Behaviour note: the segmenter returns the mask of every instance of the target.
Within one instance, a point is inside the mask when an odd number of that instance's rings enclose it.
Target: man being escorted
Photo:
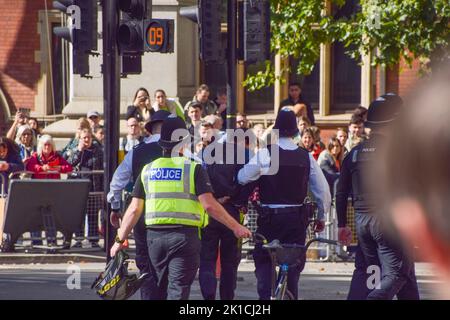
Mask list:
[[[261,234],[271,241],[277,238],[281,243],[305,245],[306,232],[309,218],[304,201],[307,196],[308,185],[318,204],[319,212],[315,232],[321,232],[324,227],[324,213],[329,211],[331,203],[331,196],[327,182],[318,164],[306,150],[297,146],[293,140],[299,133],[294,112],[288,109],[282,109],[277,117],[274,129],[278,129],[280,138],[278,142],[260,150],[238,173],[238,182],[244,184],[258,180],[259,185],[261,206],[257,222],[257,233]],[[271,296],[271,279],[272,273],[270,255],[262,248],[261,244],[257,244],[254,251],[255,271],[257,279],[257,288],[260,300],[268,300]],[[288,277],[288,289],[296,300],[298,297],[298,283],[300,274],[304,267],[304,261],[295,268],[289,268]],[[278,170],[270,170],[278,165]]]
[[[161,297],[171,300],[185,300],[189,298],[190,290],[199,266],[200,252],[199,228],[204,227],[206,220],[206,212],[214,218],[231,229],[237,238],[250,237],[251,232],[230,216],[225,210],[214,198],[212,194],[212,189],[207,173],[200,165],[182,156],[184,145],[190,141],[190,137],[183,119],[170,115],[163,123],[159,143],[163,150],[163,157],[156,160],[145,166],[135,185],[132,201],[125,214],[114,245],[110,253],[113,257],[123,246],[123,242],[139,219],[145,206],[145,222],[147,229],[147,238],[150,263],[155,269],[157,277],[157,288]]]

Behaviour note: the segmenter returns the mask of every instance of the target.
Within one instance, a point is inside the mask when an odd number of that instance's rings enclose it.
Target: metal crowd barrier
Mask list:
[[[53,217],[49,216],[43,217],[43,221],[45,232],[39,231],[39,235],[29,232],[23,234],[16,243],[17,246],[26,248],[31,247],[33,242],[40,242],[33,247],[39,248],[45,243],[49,246],[49,241],[56,241],[56,246],[61,246],[66,249],[73,245],[73,241],[80,243],[84,247],[87,242],[99,242],[103,237],[103,227],[105,220],[105,215],[106,203],[103,191],[90,191],[88,196],[85,215],[81,230],[70,237],[70,239],[66,239],[63,234],[55,230]],[[74,171],[71,173],[61,173],[54,171],[41,172],[37,174],[60,174],[61,180],[72,179],[78,179],[72,175],[83,175],[83,178],[89,178],[89,176],[101,175],[105,174],[103,170],[94,170],[92,171]],[[19,171],[10,174],[9,179],[31,179],[36,173],[28,171]],[[4,178],[2,174],[2,194],[4,194],[3,189]],[[95,179],[93,183],[95,184]]]
[[[309,261],[336,261],[337,250],[334,246],[327,244],[318,244],[310,247],[311,250],[307,257]],[[332,209],[331,211],[325,214],[325,230],[319,234],[322,237],[334,240],[337,240],[337,221],[335,211]],[[255,205],[249,201],[247,214],[245,215],[244,224],[251,232],[256,232],[257,226],[257,220],[258,214]],[[253,250],[255,244],[252,239],[244,242],[242,249],[244,256],[252,250]],[[307,233],[307,237],[306,241],[315,236],[312,226],[309,226]]]

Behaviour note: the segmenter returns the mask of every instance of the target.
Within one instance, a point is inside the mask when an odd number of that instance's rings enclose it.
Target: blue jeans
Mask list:
[[[401,299],[407,299],[414,300],[419,299],[419,295],[415,276],[414,263],[399,245],[390,239],[384,234],[377,216],[370,214],[362,214],[356,213],[355,218],[358,239],[360,248],[367,266],[375,265],[381,267],[381,281],[378,288],[373,289],[368,295],[366,299],[373,300],[391,300],[396,295]]]

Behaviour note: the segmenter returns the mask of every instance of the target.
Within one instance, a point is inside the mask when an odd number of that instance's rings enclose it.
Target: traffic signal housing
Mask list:
[[[224,51],[221,39],[221,8],[222,0],[198,0],[198,6],[185,7],[180,9],[180,15],[198,24],[199,31],[200,51],[200,59],[206,62],[221,62],[224,58]]]
[[[240,29],[241,35],[240,37],[243,48],[241,48],[243,52],[243,60],[249,64],[264,61],[270,59],[270,0],[245,0],[243,4],[243,13],[241,14],[242,18],[240,19],[241,23]]]
[[[117,38],[119,46],[119,55],[143,55],[144,51],[144,21],[150,13],[151,18],[151,5],[152,1],[144,0],[118,0],[117,4],[119,9],[121,12],[121,17],[117,33]]]
[[[68,26],[64,27],[57,27],[53,28],[54,34],[72,43],[72,51],[73,73],[83,76],[87,76],[89,73],[89,55],[94,53],[97,49],[97,0],[60,0],[53,2],[53,7],[69,17]]]

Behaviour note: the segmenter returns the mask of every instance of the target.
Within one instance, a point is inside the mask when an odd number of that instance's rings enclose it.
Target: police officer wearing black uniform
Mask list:
[[[240,243],[231,230],[213,218],[209,218],[209,224],[202,231],[199,276],[200,287],[202,295],[205,300],[214,300],[216,296],[217,283],[216,272],[216,263],[219,251],[221,268],[219,293],[221,300],[233,300],[236,286],[238,266],[241,259],[241,248]],[[211,142],[201,151],[200,156],[207,171],[214,190],[214,197],[223,205],[225,209],[236,221],[241,222],[241,210],[247,206],[248,198],[252,191],[252,184],[241,186],[236,180],[237,173],[249,159],[249,150],[245,148],[243,144],[227,143],[221,143],[213,137]],[[226,155],[232,152],[233,156],[228,164]],[[239,162],[239,157],[245,161]]]
[[[162,156],[162,149],[158,143],[162,123],[171,113],[167,111],[159,110],[152,117],[150,121],[146,123],[145,128],[152,135],[136,146],[128,153],[123,161],[116,170],[113,176],[110,186],[110,191],[108,195],[108,200],[111,204],[111,222],[115,227],[119,227],[118,221],[121,216],[120,212],[121,204],[122,192],[130,181],[134,184],[145,165]],[[133,230],[136,249],[136,264],[139,269],[141,274],[147,273],[148,275],[145,279],[140,290],[142,300],[150,300],[161,299],[157,295],[155,276],[155,272],[149,262],[144,216],[143,215],[136,225]]]
[[[324,227],[324,213],[329,211],[331,202],[330,190],[326,180],[320,168],[317,163],[307,150],[298,147],[293,139],[297,137],[299,133],[297,126],[295,114],[289,109],[283,108],[278,114],[274,128],[279,130],[280,137],[278,142],[260,150],[238,174],[239,183],[244,184],[253,181],[258,181],[259,186],[261,207],[258,211],[257,228],[257,233],[261,234],[271,241],[277,238],[281,243],[305,245],[309,216],[304,203],[309,188],[318,204],[318,216],[320,223],[317,223],[316,231],[321,232]],[[260,244],[256,244],[254,252],[255,272],[257,279],[257,288],[260,299],[267,300],[271,298],[272,266],[269,254],[262,248]],[[288,289],[296,300],[298,297],[298,284],[300,273],[304,267],[304,261],[296,267],[288,270]]]
[[[339,238],[342,243],[347,244],[351,241],[351,231],[347,224],[347,200],[350,194],[352,195],[359,246],[355,263],[355,270],[349,295],[349,299],[376,299],[381,300],[392,299],[396,294],[399,299],[419,299],[419,295],[414,270],[414,264],[396,243],[387,237],[384,233],[377,215],[381,209],[380,202],[370,184],[374,175],[373,169],[376,161],[383,161],[379,157],[384,142],[388,133],[387,128],[394,120],[401,107],[401,97],[391,94],[380,97],[372,102],[368,110],[368,117],[365,125],[371,129],[370,139],[363,142],[351,150],[344,160],[342,166],[336,194],[336,203],[339,231]],[[373,288],[369,288],[367,284],[368,266],[379,266],[381,270],[381,277],[378,287],[376,282]]]

